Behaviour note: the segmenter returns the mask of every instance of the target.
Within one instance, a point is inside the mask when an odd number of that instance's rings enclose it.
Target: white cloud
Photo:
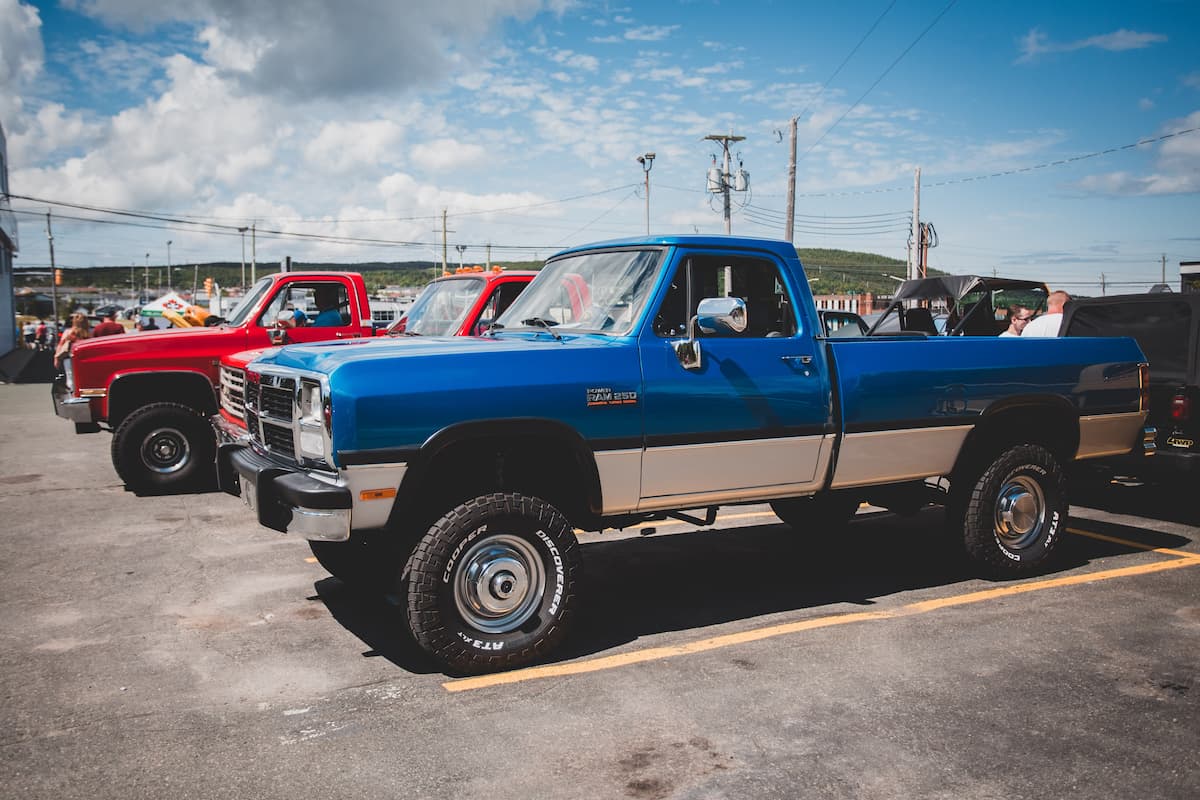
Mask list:
[[[1077,183],[1076,187],[1090,193],[1125,196],[1133,195],[1142,196],[1189,194],[1200,192],[1200,134],[1192,133],[1172,137],[1163,141],[1158,147],[1153,170],[1149,173],[1141,175],[1124,171],[1088,176]],[[1200,128],[1200,111],[1196,111],[1183,119],[1170,121],[1162,133]]]
[[[1167,36],[1161,34],[1137,32],[1121,29],[1112,33],[1095,36],[1070,42],[1053,42],[1039,28],[1033,28],[1021,40],[1020,45],[1021,53],[1016,62],[1021,63],[1034,60],[1039,56],[1050,53],[1071,52],[1083,49],[1094,48],[1115,52],[1145,48],[1154,44],[1167,41]]]
[[[598,69],[599,61],[596,57],[584,54],[576,53],[570,50],[554,50],[549,56],[554,62],[574,68],[584,70],[590,72],[594,72]]]
[[[342,172],[361,165],[380,164],[393,164],[402,161],[399,145],[403,135],[400,126],[390,120],[376,120],[357,122],[339,121],[325,124],[316,137],[307,144],[304,151],[307,162],[312,167],[327,171]]]
[[[487,150],[481,145],[461,142],[455,139],[448,138],[423,143],[412,147],[412,164],[433,172],[448,171],[483,164],[487,158]]]
[[[38,10],[17,0],[0,0],[0,117],[11,134],[16,129],[12,121],[18,118],[23,105],[20,90],[37,79],[43,70],[44,53],[41,35],[41,22]]]
[[[669,26],[643,26],[626,30],[624,34],[624,39],[632,41],[660,41],[669,37],[672,33],[681,28],[681,25],[671,25]]]
[[[1200,71],[1196,71],[1188,74],[1182,77],[1181,80],[1185,86],[1197,89],[1200,89]]]
[[[1138,105],[1139,110],[1146,111],[1151,110],[1155,107],[1155,103],[1151,98],[1139,98]]]

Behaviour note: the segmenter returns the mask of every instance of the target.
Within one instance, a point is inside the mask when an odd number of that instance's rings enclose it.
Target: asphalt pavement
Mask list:
[[[863,510],[842,537],[826,542],[793,533],[763,506],[727,507],[711,529],[676,523],[584,537],[585,611],[556,661],[482,680],[444,674],[413,650],[392,606],[327,576],[301,541],[256,526],[239,499],[215,493],[143,498],[126,491],[111,468],[108,433],[79,436],[52,412],[48,385],[0,385],[0,581],[0,786],[13,798],[781,798],[1196,798],[1200,793],[1200,536],[1194,498],[1152,486],[1080,487],[1062,560],[1051,573],[1008,583],[981,580],[940,539],[941,513],[932,508],[909,518]]]

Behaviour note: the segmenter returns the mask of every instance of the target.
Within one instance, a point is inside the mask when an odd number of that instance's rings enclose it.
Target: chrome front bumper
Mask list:
[[[65,382],[60,375],[52,385],[52,397],[55,412],[57,416],[78,424],[93,424],[97,422],[93,414],[90,398],[73,397],[70,391],[66,387]]]
[[[352,509],[352,494],[346,487],[320,481],[303,472],[281,466],[259,455],[244,443],[226,442],[218,446],[217,469],[220,488],[230,494],[238,495],[255,514],[260,524],[273,530],[300,535],[309,540],[326,541],[347,541],[350,536]]]

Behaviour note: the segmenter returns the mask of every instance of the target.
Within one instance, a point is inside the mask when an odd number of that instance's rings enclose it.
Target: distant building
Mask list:
[[[848,311],[863,315],[873,312],[874,294],[868,292],[861,294],[815,295],[814,300],[817,309],[824,310]]]
[[[0,125],[0,355],[6,354],[18,346],[19,339],[15,324],[14,284],[13,275],[13,256],[18,250],[17,222],[8,201],[9,190],[6,139],[2,125]]]
[[[1200,261],[1184,261],[1180,263],[1180,291],[1183,293],[1200,293]]]

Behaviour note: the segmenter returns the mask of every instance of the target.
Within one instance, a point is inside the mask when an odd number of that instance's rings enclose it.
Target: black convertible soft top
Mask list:
[[[946,275],[919,279],[907,280],[899,286],[893,300],[915,300],[951,297],[958,301],[973,291],[982,290],[1020,290],[1024,289],[1041,290],[1050,293],[1045,283],[1036,281],[971,275]]]
[[[1135,339],[1149,360],[1151,384],[1198,385],[1200,379],[1200,294],[1155,293],[1119,295],[1073,300],[1065,306],[1062,330],[1064,336],[1129,336]]]

